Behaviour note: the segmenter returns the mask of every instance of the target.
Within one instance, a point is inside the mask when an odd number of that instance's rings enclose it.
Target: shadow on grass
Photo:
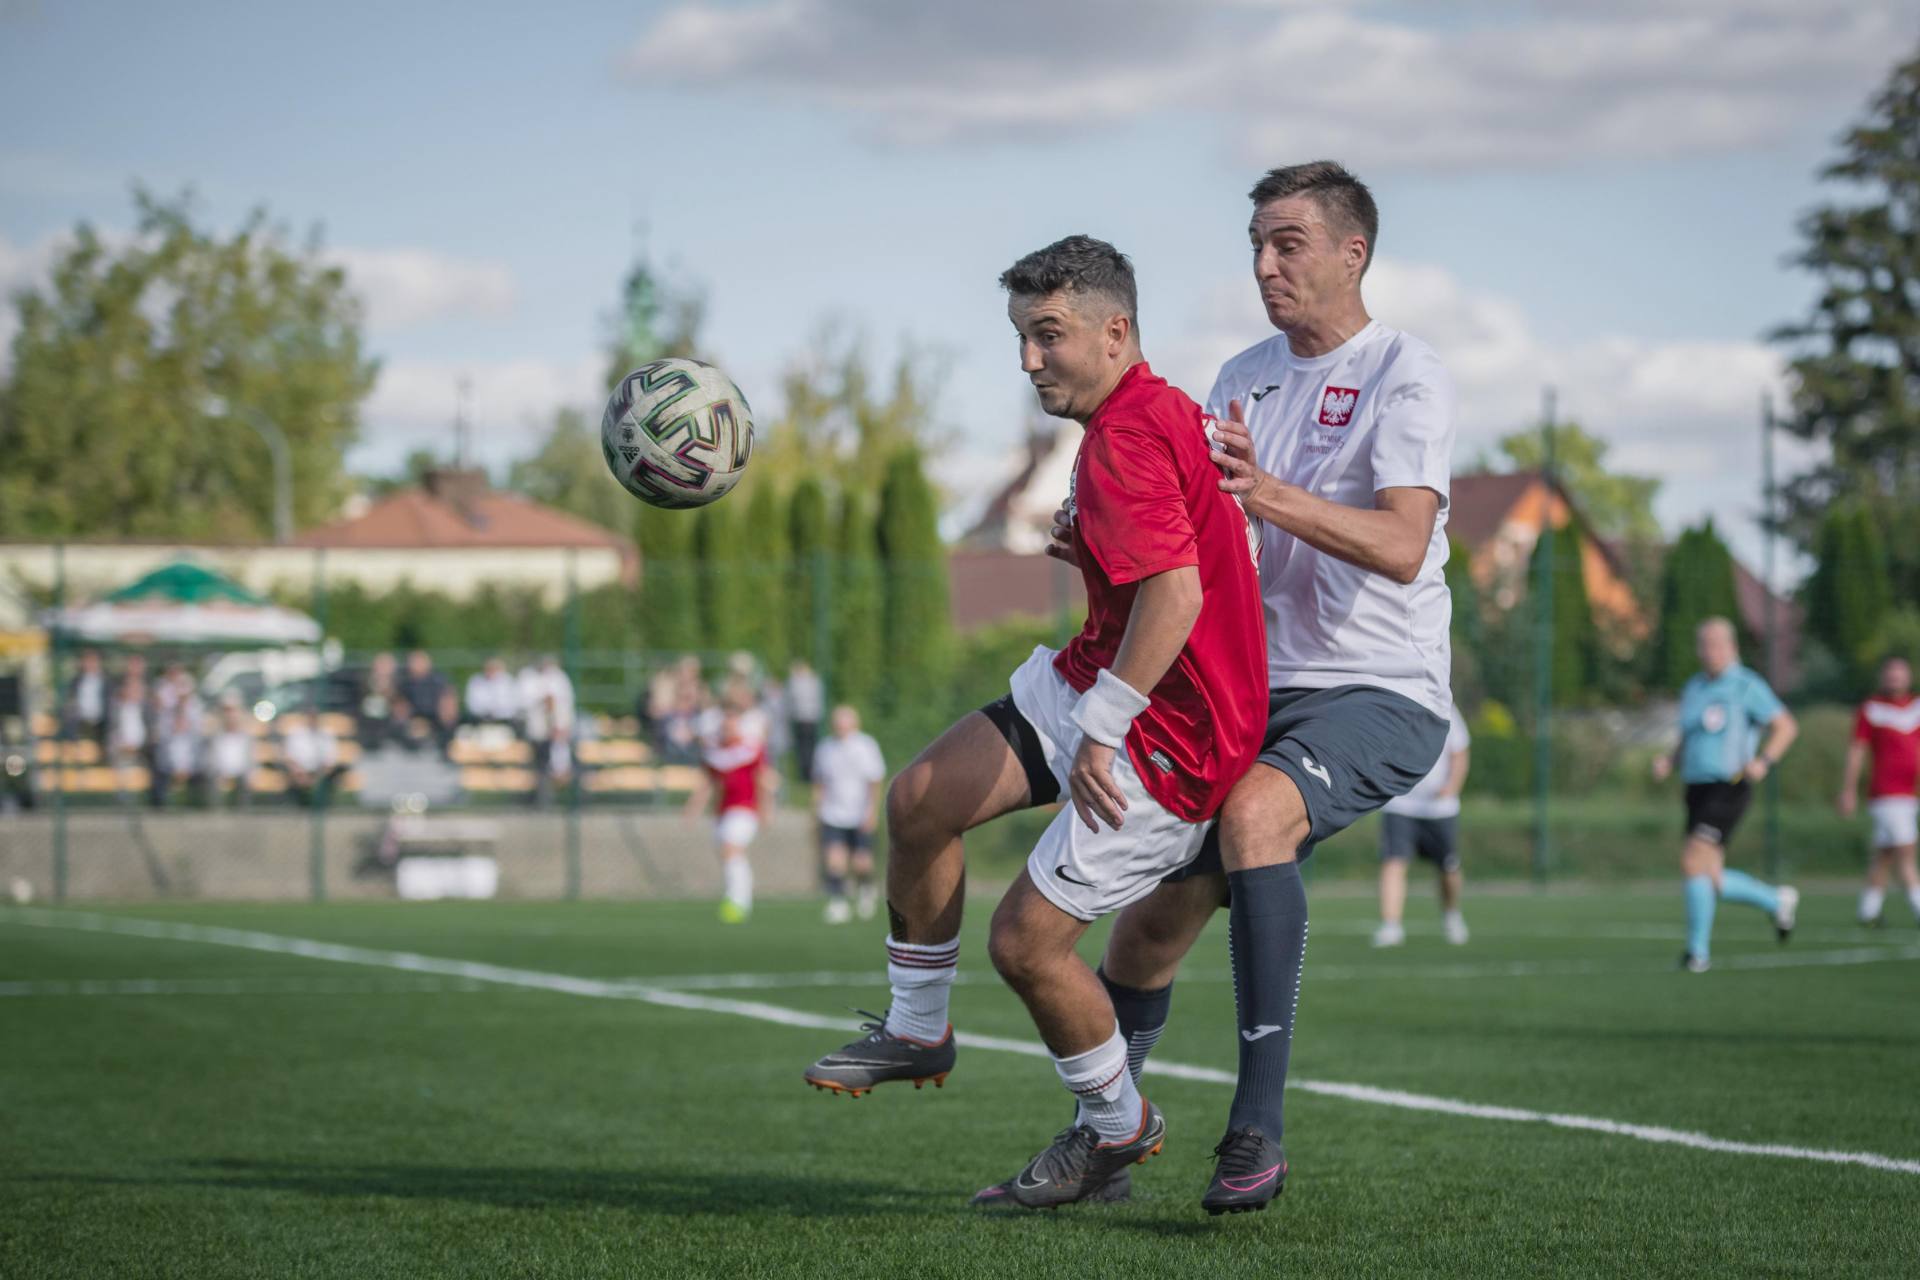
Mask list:
[[[280,1192],[327,1197],[374,1197],[465,1202],[514,1209],[614,1208],[659,1215],[724,1214],[830,1217],[946,1213],[956,1208],[953,1196],[880,1182],[748,1171],[727,1173],[670,1168],[605,1169],[367,1164],[329,1165],[233,1158],[187,1161],[175,1171],[143,1175],[43,1174],[10,1180],[112,1186]]]

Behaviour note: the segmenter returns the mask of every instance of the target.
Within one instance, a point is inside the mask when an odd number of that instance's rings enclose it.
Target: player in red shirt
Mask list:
[[[1079,1106],[1076,1122],[1016,1176],[977,1195],[976,1204],[1038,1207],[1127,1194],[1126,1168],[1160,1150],[1165,1121],[1137,1092],[1107,989],[1074,949],[1090,922],[1142,898],[1197,855],[1209,821],[1260,749],[1266,711],[1264,624],[1245,515],[1219,487],[1205,414],[1150,370],[1139,350],[1132,265],[1109,244],[1076,235],[1023,258],[1001,277],[1026,371],[1046,412],[1085,424],[1067,505],[1088,598],[1088,623],[1061,653],[1039,648],[1010,678],[1010,694],[958,722],[894,780],[888,795],[889,1010],[865,1038],[819,1060],[805,1074],[810,1084],[858,1095],[887,1080],[943,1081],[956,1056],[947,1011],[963,911],[963,832],[1005,813],[1068,797],[995,913],[988,947],[995,967],[1026,1004]]]
[[[715,836],[723,873],[723,897],[719,918],[726,923],[743,923],[752,912],[753,874],[746,852],[759,831],[764,792],[772,779],[764,742],[751,728],[737,710],[730,708],[723,713],[718,729],[702,750],[703,777],[689,798],[687,811],[691,817],[703,811],[710,795],[717,794]]]
[[[1920,872],[1916,868],[1916,848],[1920,841],[1920,798],[1916,798],[1916,780],[1920,778],[1920,700],[1912,692],[1912,671],[1906,659],[1890,658],[1882,665],[1877,693],[1862,704],[1857,716],[1837,808],[1847,818],[1856,812],[1860,778],[1868,755],[1873,763],[1868,784],[1868,809],[1873,829],[1868,881],[1858,905],[1861,924],[1879,926],[1890,867],[1897,866],[1913,913],[1920,920]]]

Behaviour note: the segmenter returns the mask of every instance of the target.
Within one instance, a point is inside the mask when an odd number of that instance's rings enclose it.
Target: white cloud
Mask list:
[[[1707,340],[1663,341],[1613,335],[1564,344],[1541,339],[1523,306],[1509,298],[1469,289],[1444,268],[1382,258],[1368,274],[1367,297],[1371,314],[1432,344],[1458,384],[1460,412],[1455,467],[1464,469],[1505,435],[1540,422],[1543,389],[1555,388],[1560,418],[1574,420],[1611,443],[1610,465],[1663,479],[1657,511],[1671,530],[1708,515],[1755,564],[1759,538],[1752,521],[1760,506],[1761,467],[1758,416],[1762,394],[1782,395],[1784,386],[1780,353],[1759,342]],[[1187,336],[1155,352],[1156,361],[1175,382],[1203,395],[1225,359],[1271,333],[1250,281],[1219,285],[1187,328]],[[1818,450],[1781,437],[1778,467],[1784,477],[1818,458]]]
[[[465,315],[502,316],[511,311],[517,295],[512,273],[500,264],[463,260],[420,248],[378,249],[343,247],[327,251],[326,258],[346,271],[351,286],[367,303],[369,327],[383,332]]]
[[[621,68],[634,84],[757,91],[844,111],[870,139],[903,145],[1107,126],[1173,108],[1217,118],[1234,148],[1259,163],[1280,156],[1336,154],[1360,164],[1444,170],[1531,167],[1604,159],[1665,157],[1765,146],[1801,126],[1810,107],[1855,102],[1912,37],[1920,8],[1913,0],[1834,6],[1790,4],[1780,0],[1628,0],[1620,5],[1481,6],[1481,20],[1422,26],[1333,0],[1257,3],[1240,0],[981,0],[971,5],[901,6],[878,0],[759,0],[738,6],[688,0],[659,15],[628,51]]]

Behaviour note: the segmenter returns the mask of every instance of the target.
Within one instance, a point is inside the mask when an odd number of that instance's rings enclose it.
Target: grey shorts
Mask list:
[[[1448,735],[1449,722],[1403,695],[1369,685],[1347,685],[1323,689],[1288,688],[1269,691],[1269,720],[1258,762],[1284,772],[1301,792],[1311,824],[1311,833],[1296,854],[1303,861],[1318,844],[1417,785],[1437,764]],[[1170,882],[1222,869],[1216,823],[1194,861],[1169,877]]]
[[[1444,872],[1459,870],[1456,817],[1427,818],[1389,812],[1382,815],[1380,856],[1382,861],[1405,860],[1415,857],[1431,862]]]

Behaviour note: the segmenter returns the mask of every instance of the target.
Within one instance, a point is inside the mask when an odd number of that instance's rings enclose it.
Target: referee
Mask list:
[[[1786,941],[1794,926],[1799,894],[1792,886],[1773,887],[1741,871],[1725,868],[1724,848],[1750,803],[1753,786],[1773,769],[1797,736],[1798,724],[1760,675],[1740,664],[1734,628],[1725,618],[1714,617],[1699,624],[1696,646],[1702,669],[1683,688],[1679,706],[1680,742],[1675,751],[1654,761],[1654,779],[1664,781],[1677,770],[1685,786],[1686,836],[1681,856],[1687,919],[1687,940],[1680,967],[1697,974],[1709,969],[1710,940],[1717,897],[1757,908],[1771,915],[1780,941]]]

